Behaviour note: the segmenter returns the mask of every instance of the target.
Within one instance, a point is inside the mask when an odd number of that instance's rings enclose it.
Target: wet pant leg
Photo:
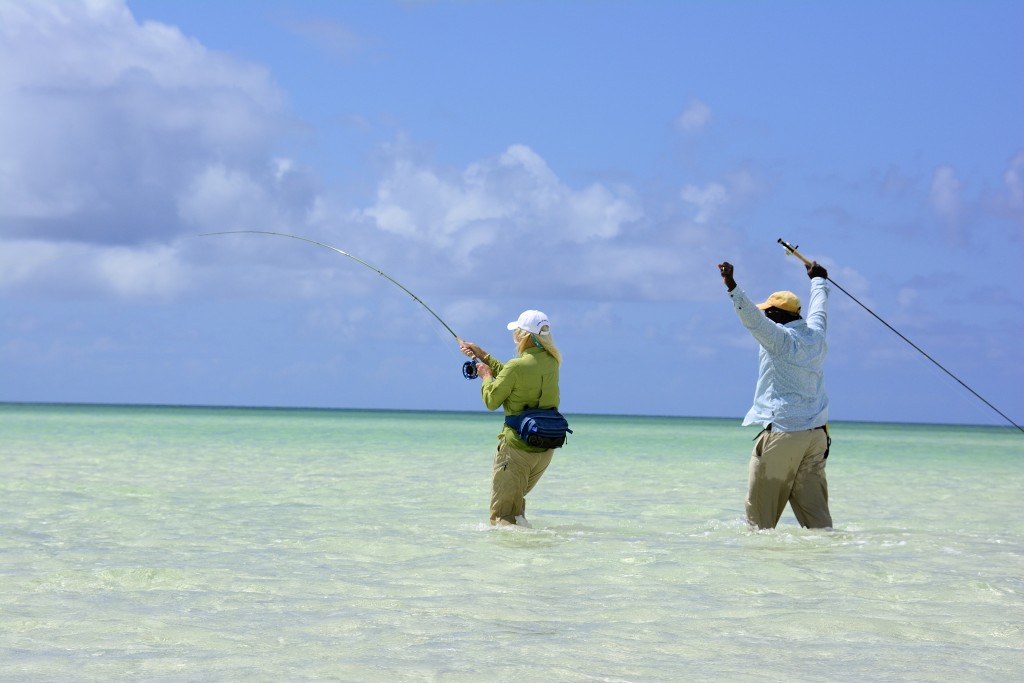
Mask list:
[[[790,503],[801,526],[813,528],[831,527],[832,521],[829,513],[824,454],[826,446],[826,435],[820,428],[796,432],[765,431],[757,439],[749,465],[748,491],[745,505],[748,523],[760,529],[775,528],[788,502]]]
[[[515,524],[515,518],[525,514],[525,497],[534,487],[546,470],[553,456],[552,449],[537,453],[523,451],[506,444],[505,439],[500,439],[493,462],[492,477],[492,489],[490,509],[490,524],[503,523]]]
[[[798,469],[790,499],[790,505],[800,525],[807,528],[832,528],[832,520],[828,505],[828,488],[825,470],[826,462],[824,455],[827,445],[827,436],[822,429],[812,429],[807,449]]]

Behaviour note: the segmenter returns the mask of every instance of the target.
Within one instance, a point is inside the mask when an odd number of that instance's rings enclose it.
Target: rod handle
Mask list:
[[[801,260],[804,264],[809,266],[813,263],[797,251],[797,248],[784,241],[781,237],[777,241],[787,252],[787,253],[795,256]]]

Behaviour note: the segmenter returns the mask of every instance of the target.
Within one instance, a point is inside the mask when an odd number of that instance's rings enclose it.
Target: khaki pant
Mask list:
[[[516,517],[525,515],[525,497],[534,487],[548,466],[553,456],[552,449],[537,453],[522,451],[506,444],[504,439],[500,439],[494,458],[492,478],[492,491],[490,509],[490,524],[495,525],[501,523],[516,524]]]
[[[828,438],[821,428],[795,432],[764,431],[757,439],[749,465],[748,491],[745,506],[748,523],[761,529],[775,528],[788,502],[801,526],[809,528],[831,528],[832,521],[828,507],[828,495],[824,456]]]

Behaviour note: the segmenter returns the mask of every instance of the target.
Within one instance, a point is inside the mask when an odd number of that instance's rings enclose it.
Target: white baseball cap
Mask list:
[[[544,313],[536,310],[526,310],[519,316],[518,320],[508,323],[507,328],[509,330],[521,329],[534,334],[549,334],[549,332],[542,331],[542,327],[549,326],[548,316]]]

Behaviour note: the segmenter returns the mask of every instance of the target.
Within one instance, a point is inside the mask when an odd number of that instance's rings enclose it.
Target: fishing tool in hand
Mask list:
[[[446,322],[419,298],[407,288],[396,280],[371,264],[351,254],[333,246],[305,237],[278,232],[255,230],[240,230],[238,231],[226,231],[203,234],[199,236],[209,236],[235,234],[255,234],[272,235],[294,239],[306,242],[326,248],[345,256],[374,271],[398,287],[422,306],[460,343],[462,341]],[[469,379],[475,379],[478,375],[475,362],[471,360],[464,363],[462,368],[463,376]]]
[[[1015,422],[955,375],[928,354],[837,283],[829,276],[827,279],[836,287],[917,351],[986,405],[1023,433],[1024,428]],[[796,256],[808,267],[813,263],[797,251],[798,247],[792,245],[779,238],[778,242],[785,250],[787,255]]]

